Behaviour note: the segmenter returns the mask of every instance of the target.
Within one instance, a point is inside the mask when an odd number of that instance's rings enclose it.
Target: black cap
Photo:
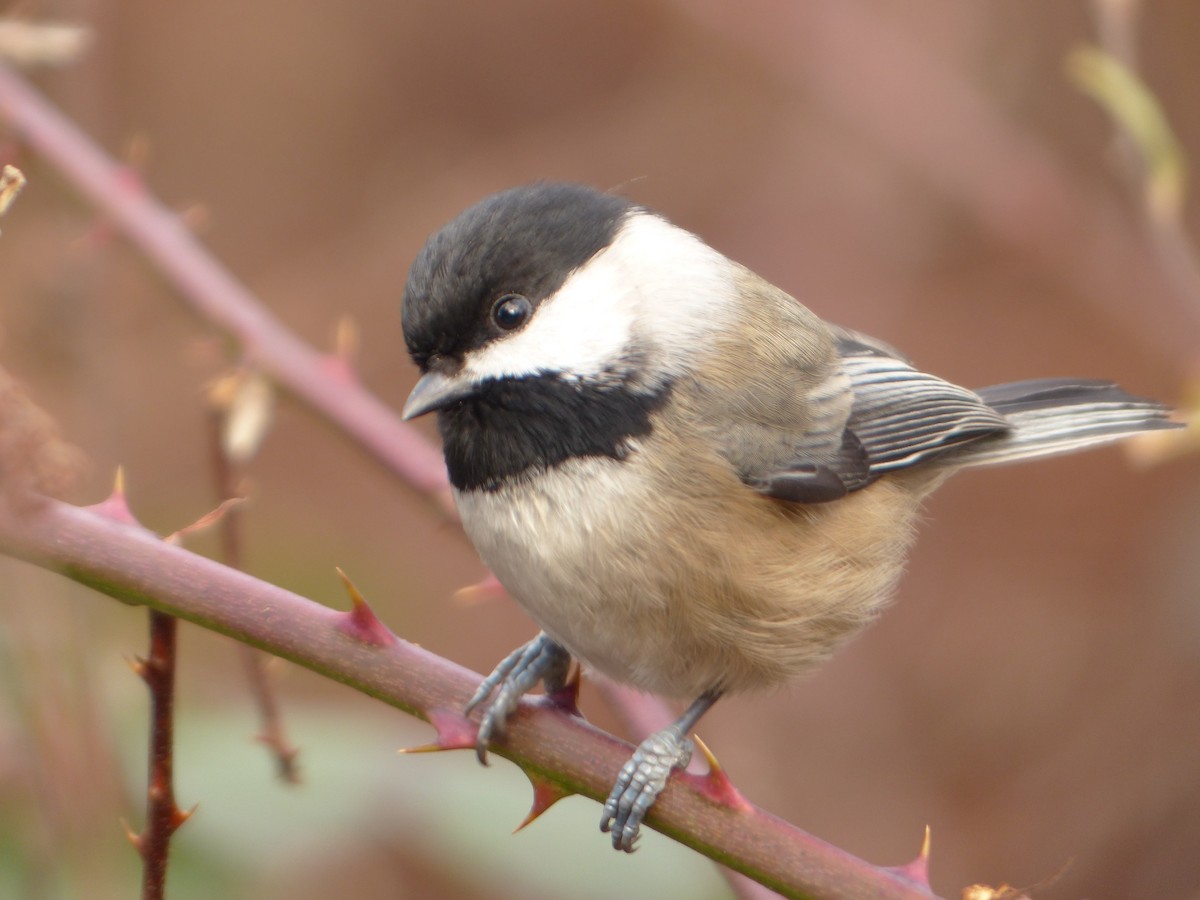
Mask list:
[[[535,307],[562,285],[569,275],[611,243],[634,203],[582,185],[566,183],[540,183],[507,190],[489,197],[459,215],[430,238],[411,266],[403,303],[403,321],[407,347],[415,362],[422,367],[431,356],[458,357],[495,336],[489,325],[489,313],[496,298],[508,293],[524,295]]]

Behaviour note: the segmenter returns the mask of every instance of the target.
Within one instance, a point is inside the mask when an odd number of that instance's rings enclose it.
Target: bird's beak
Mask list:
[[[460,373],[455,375],[447,375],[437,371],[429,371],[421,377],[412,390],[402,411],[402,419],[406,421],[449,406],[472,395],[477,390],[474,380]]]

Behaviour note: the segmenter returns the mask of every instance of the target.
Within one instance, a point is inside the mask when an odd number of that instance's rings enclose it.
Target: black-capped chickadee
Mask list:
[[[435,233],[414,262],[405,289],[403,320],[407,348],[422,374],[403,410],[406,420],[436,410],[449,474],[466,533],[500,582],[543,630],[486,678],[467,710],[487,701],[477,743],[481,760],[523,693],[542,681],[549,691],[563,687],[571,657],[619,682],[693,703],[677,722],[643,742],[618,777],[600,822],[618,849],[631,850],[642,819],[672,772],[689,760],[691,728],[722,694],[776,684],[808,670],[869,623],[888,601],[901,571],[921,500],[959,467],[1016,461],[1103,444],[1140,432],[1172,427],[1166,408],[1105,382],[1074,379],[1032,380],[971,391],[917,370],[897,351],[876,339],[826,323],[788,295],[662,217],[625,199],[573,184],[535,184],[490,196]]]

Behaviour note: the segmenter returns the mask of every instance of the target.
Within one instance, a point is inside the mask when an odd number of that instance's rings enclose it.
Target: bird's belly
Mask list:
[[[575,459],[526,484],[462,493],[456,498],[467,532],[483,559],[514,598],[546,632],[584,663],[614,679],[657,693],[689,699],[715,687],[730,691],[774,684],[790,678],[826,658],[837,645],[867,624],[887,599],[902,566],[908,528],[907,520],[886,531],[842,527],[843,513],[871,498],[866,491],[834,504],[786,508],[742,488],[730,509],[727,495],[698,496],[694,490],[664,495],[662,485],[641,477],[622,460]],[[908,499],[900,506],[916,509]]]

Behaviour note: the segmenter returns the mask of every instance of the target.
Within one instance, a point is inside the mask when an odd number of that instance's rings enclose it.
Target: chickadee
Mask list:
[[[549,692],[563,687],[571,657],[619,682],[693,703],[674,724],[644,741],[621,771],[605,805],[601,825],[617,848],[630,851],[649,806],[691,754],[690,729],[726,693],[775,685],[810,669],[872,621],[894,592],[922,500],[954,470],[1078,450],[1172,425],[1165,407],[1102,381],[1042,378],[971,391],[922,372],[882,341],[825,322],[788,295],[661,216],[625,199],[573,184],[535,184],[495,194],[469,209],[432,236],[413,264],[405,289],[403,319],[407,349],[422,373],[403,410],[405,420],[436,411],[450,479],[465,530],[485,563],[543,630],[486,678],[466,710],[486,704],[476,746],[481,760],[524,693],[541,681]]]

